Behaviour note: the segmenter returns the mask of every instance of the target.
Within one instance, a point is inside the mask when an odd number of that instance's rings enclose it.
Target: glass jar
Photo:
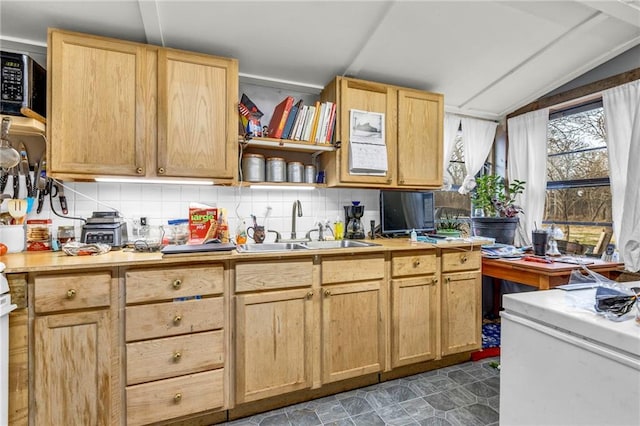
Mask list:
[[[74,226],[59,226],[57,232],[57,239],[61,245],[66,243],[75,241],[75,230]]]

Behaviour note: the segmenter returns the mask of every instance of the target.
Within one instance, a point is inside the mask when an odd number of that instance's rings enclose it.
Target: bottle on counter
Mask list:
[[[335,240],[342,240],[344,235],[344,224],[339,217],[338,217],[334,223],[334,236]]]
[[[413,242],[417,242],[417,234],[415,230],[416,229],[412,229],[411,233],[410,234],[410,241]]]

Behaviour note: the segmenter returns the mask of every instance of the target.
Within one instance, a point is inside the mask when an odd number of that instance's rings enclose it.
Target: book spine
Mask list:
[[[329,118],[328,125],[327,133],[325,141],[327,143],[332,143],[333,136],[333,132],[335,127],[336,115],[336,104],[332,103],[331,113]]]

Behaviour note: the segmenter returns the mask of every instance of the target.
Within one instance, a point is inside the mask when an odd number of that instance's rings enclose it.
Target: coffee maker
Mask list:
[[[351,206],[344,206],[345,212],[345,223],[347,223],[346,227],[345,236],[343,236],[347,239],[365,239],[365,234],[361,219],[364,213],[364,206],[357,201],[353,201]]]

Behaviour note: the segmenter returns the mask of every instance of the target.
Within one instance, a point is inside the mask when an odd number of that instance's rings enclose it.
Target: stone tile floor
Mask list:
[[[265,426],[364,425],[369,426],[384,425],[491,426],[499,424],[499,395],[500,381],[499,370],[492,365],[499,363],[499,358],[488,358],[482,360],[455,365],[325,397],[236,420],[225,424],[231,426]]]

